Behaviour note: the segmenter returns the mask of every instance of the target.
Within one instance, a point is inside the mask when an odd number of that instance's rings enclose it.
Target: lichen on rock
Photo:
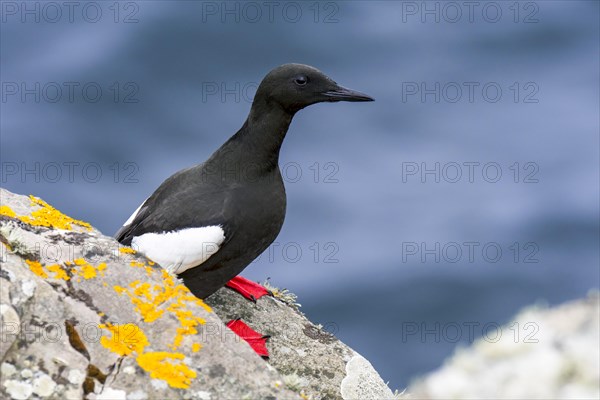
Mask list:
[[[0,247],[1,252],[0,280],[3,284],[0,311],[4,322],[12,322],[15,328],[6,343],[0,343],[1,357],[0,397],[89,398],[161,399],[165,398],[214,399],[223,398],[342,399],[341,383],[346,375],[346,365],[355,352],[319,326],[312,324],[297,309],[296,297],[288,291],[271,287],[276,297],[264,296],[254,304],[225,287],[205,302],[197,298],[177,279],[133,249],[119,245],[114,239],[104,236],[90,225],[66,216],[40,199],[16,195],[0,188]],[[232,317],[243,316],[248,324],[271,336],[268,344],[271,357],[265,361],[223,324]],[[391,398],[391,392],[379,378],[376,383],[384,397]]]
[[[157,399],[186,397],[191,393],[202,392],[207,396],[240,398],[248,393],[253,398],[296,398],[294,392],[271,386],[279,375],[242,343],[229,336],[215,335],[211,332],[228,329],[202,300],[195,298],[188,289],[154,263],[131,249],[122,248],[114,239],[104,236],[88,224],[66,216],[40,199],[16,195],[0,188],[0,279],[2,286],[0,301],[3,329],[0,358],[2,373],[0,380],[0,398],[84,398],[94,399],[119,397]],[[223,373],[215,376],[207,373],[213,365],[221,365]],[[126,288],[119,294],[115,287]]]

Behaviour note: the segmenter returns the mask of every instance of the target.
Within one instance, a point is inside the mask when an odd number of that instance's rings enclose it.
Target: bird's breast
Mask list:
[[[249,244],[253,244],[256,250],[261,252],[273,242],[281,230],[285,218],[286,208],[286,195],[284,185],[278,170],[276,175],[258,182],[254,185],[243,187],[236,191],[235,201],[236,229],[236,236],[243,237],[245,243]]]

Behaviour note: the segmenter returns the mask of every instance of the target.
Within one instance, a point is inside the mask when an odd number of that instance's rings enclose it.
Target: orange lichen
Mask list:
[[[2,206],[0,206],[0,215],[2,215],[7,216],[12,218],[16,217],[16,213],[8,206],[4,205]]]
[[[128,355],[134,352],[141,354],[145,348],[149,343],[145,334],[137,325],[130,323],[119,325],[115,325],[108,323],[110,324],[100,324],[99,327],[107,330],[112,333],[112,337],[108,339],[105,335],[101,337],[100,342],[104,347],[121,356]]]
[[[141,368],[150,373],[151,378],[164,380],[172,387],[186,389],[190,386],[191,382],[196,376],[196,372],[182,362],[175,364],[168,361],[168,359],[175,360],[184,360],[184,355],[180,353],[158,352],[148,352],[138,356],[136,360]]]
[[[18,216],[17,218],[30,225],[50,227],[67,230],[72,230],[73,225],[78,225],[87,229],[87,230],[91,230],[92,228],[90,224],[82,221],[76,220],[63,214],[44,201],[31,195],[29,196],[33,205],[39,205],[41,208],[31,212],[31,216]]]
[[[197,343],[193,343],[192,346],[192,351],[194,352],[198,352],[201,348],[202,347],[201,344]]]
[[[48,275],[41,264],[42,263],[40,263],[36,261],[25,260],[25,261],[28,265],[31,271],[35,274],[45,279],[48,278]]]

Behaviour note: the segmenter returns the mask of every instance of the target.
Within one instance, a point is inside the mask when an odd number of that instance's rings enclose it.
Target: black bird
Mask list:
[[[270,71],[262,81],[257,89],[249,115],[243,126],[204,163],[178,172],[167,179],[133,214],[115,236],[118,241],[139,251],[182,279],[187,287],[199,298],[206,298],[236,276],[271,244],[279,233],[284,221],[286,206],[286,194],[278,164],[280,149],[293,117],[300,110],[315,103],[346,101],[356,102],[373,101],[370,96],[342,87],[315,68],[300,64],[285,64]]]

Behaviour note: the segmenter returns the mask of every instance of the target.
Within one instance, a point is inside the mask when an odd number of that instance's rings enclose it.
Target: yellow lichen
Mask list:
[[[121,294],[122,292],[127,290],[127,289],[117,285],[115,285],[114,287],[113,285],[113,289],[118,293]]]
[[[83,258],[79,258],[72,261],[79,268],[72,268],[71,270],[72,274],[77,275],[86,279],[91,279],[97,277],[98,271],[103,278],[104,272],[107,267],[107,263],[101,263],[96,267],[90,264]],[[76,281],[79,282],[79,280]]]
[[[107,265],[106,263],[102,263],[97,266],[98,273],[99,272],[101,273],[99,274],[103,277],[105,276],[104,273],[107,267]]]
[[[199,299],[192,295],[188,288],[181,284],[175,284],[173,277],[164,270],[162,274],[163,281],[162,285],[151,285],[148,283],[142,283],[139,279],[128,284],[129,288],[118,286],[113,287],[116,292],[120,294],[127,294],[135,308],[145,322],[150,323],[155,321],[163,316],[165,311],[169,312],[179,320],[181,326],[176,329],[176,335],[170,347],[175,350],[180,346],[183,340],[184,336],[198,333],[196,327],[201,324],[205,324],[205,319],[194,316],[190,310],[187,310],[187,302],[201,306],[210,313],[212,311],[209,306]],[[166,302],[172,302],[168,306],[162,307]]]
[[[163,352],[144,352],[145,347],[149,345],[147,338],[143,331],[135,324],[128,323],[123,325],[103,324],[99,325],[100,328],[108,330],[112,334],[110,338],[102,336],[99,342],[107,349],[121,356],[125,356],[137,353],[136,361],[141,368],[150,373],[151,378],[165,380],[171,387],[180,388],[189,388],[192,379],[196,377],[197,373],[182,362],[177,363],[173,363],[168,360],[182,360],[186,357],[181,353]],[[194,353],[200,349],[200,345],[195,343],[193,347]]]
[[[87,230],[91,230],[92,228],[90,224],[82,221],[76,220],[63,214],[44,201],[31,195],[30,197],[32,204],[42,207],[32,212],[31,211],[31,216],[19,216],[18,219],[30,225],[50,227],[67,230],[72,230],[73,225],[78,225],[87,229]]]
[[[31,271],[35,274],[45,279],[48,278],[48,275],[41,264],[42,263],[40,263],[36,261],[25,260],[25,261],[28,265]]]
[[[104,347],[121,356],[128,355],[134,352],[141,354],[145,348],[149,343],[146,336],[140,327],[134,324],[130,323],[119,325],[115,325],[108,323],[110,324],[100,324],[99,327],[107,330],[112,333],[112,337],[108,339],[105,335],[101,337],[100,342]]]
[[[170,347],[175,348],[180,346],[185,336],[196,334],[198,325],[206,323],[204,319],[194,316],[188,305],[193,304],[203,307],[208,312],[213,311],[203,301],[193,296],[187,287],[175,282],[172,275],[162,270],[162,284],[153,284],[137,280],[128,284],[127,287],[112,286],[118,294],[127,294],[136,310],[146,323],[151,323],[169,313],[178,319],[180,325],[176,330],[175,337]],[[110,334],[101,336],[100,342],[103,347],[121,356],[127,356],[135,354],[138,365],[150,374],[152,378],[164,380],[173,388],[188,388],[197,374],[194,370],[183,363],[184,355],[176,352],[143,352],[150,343],[142,329],[133,323],[119,324],[98,324],[101,329],[107,330]],[[82,258],[70,261],[65,261],[63,266],[56,264],[44,267],[39,261],[25,260],[31,271],[43,278],[49,278],[49,272],[53,274],[53,278],[67,280],[73,277],[76,282],[81,282],[80,278],[89,279],[104,275],[108,264],[102,263],[95,267]],[[29,225],[52,227],[60,229],[71,230],[75,224],[90,230],[91,226],[84,222],[75,220],[61,213],[40,199],[30,196],[32,203],[41,207],[27,216],[19,216],[8,206],[0,206],[0,215],[18,218]],[[149,277],[154,271],[154,262],[131,261],[130,266],[143,269]],[[118,249],[123,254],[136,254],[135,250],[125,247]],[[192,343],[192,352],[198,352],[202,347],[200,343]],[[98,316],[105,317],[104,313],[98,312]]]
[[[42,265],[40,262],[28,260],[25,260],[29,267],[32,272],[41,277],[45,279],[50,278],[48,272],[52,272],[54,274],[53,279],[61,279],[66,281],[70,280],[70,276],[68,275],[66,270],[59,264],[55,264],[47,266]]]
[[[84,265],[86,266],[82,266],[81,270],[83,278],[85,279],[89,279],[97,277],[96,276],[96,270],[93,266],[89,265]]]
[[[142,262],[135,261],[131,261],[129,266],[136,267],[140,268],[145,267],[145,264]]]
[[[2,215],[14,218],[15,216],[16,218],[16,214],[9,206],[3,205],[4,206],[0,206],[0,215]]]
[[[180,353],[158,352],[148,352],[138,356],[136,360],[141,368],[150,373],[151,378],[164,380],[172,387],[186,389],[190,386],[191,382],[196,376],[196,372],[182,362],[175,364],[167,360],[184,360],[184,355]]]
[[[66,281],[70,280],[70,278],[66,272],[60,265],[56,264],[45,267],[49,270],[47,271],[54,272],[54,279],[62,279]]]
[[[307,394],[306,394],[304,390],[301,390],[300,394],[299,392],[300,397],[304,400],[311,400],[312,398],[312,396],[311,396]]]

